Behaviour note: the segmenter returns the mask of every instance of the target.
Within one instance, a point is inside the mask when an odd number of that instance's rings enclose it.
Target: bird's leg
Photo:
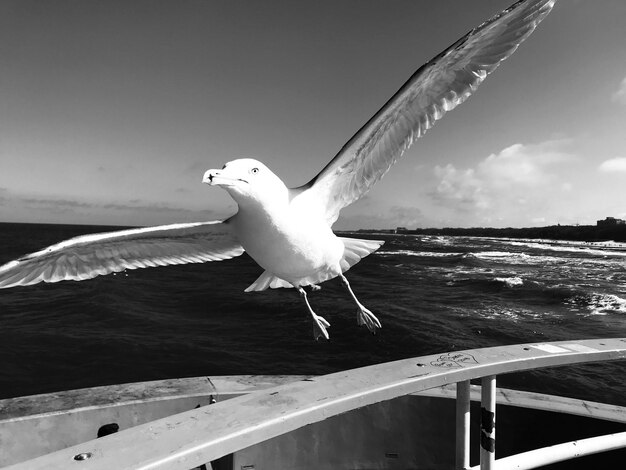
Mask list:
[[[324,338],[329,339],[329,335],[326,329],[330,327],[330,325],[323,317],[316,315],[309,304],[306,292],[301,286],[296,287],[300,295],[304,300],[309,311],[312,317],[314,324],[314,337],[316,341],[321,336],[326,337]]]
[[[374,314],[360,303],[353,292],[349,283],[347,279],[343,274],[339,274],[342,283],[346,288],[352,297],[358,308],[357,313],[357,322],[359,326],[364,325],[367,327],[370,332],[375,333],[376,329],[382,327],[381,324]]]

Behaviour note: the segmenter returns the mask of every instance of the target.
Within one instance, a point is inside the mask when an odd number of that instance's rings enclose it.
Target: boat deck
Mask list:
[[[87,469],[188,469],[211,464],[220,468],[318,468],[415,468],[438,469],[466,468],[485,451],[484,439],[469,440],[469,431],[479,425],[477,436],[485,432],[484,410],[490,410],[485,398],[497,375],[546,367],[626,358],[626,338],[517,345],[448,353],[402,360],[318,377],[239,377],[201,378],[102,388],[1,401],[0,437],[12,460],[2,464],[17,463],[12,469],[76,468]],[[509,456],[537,446],[556,444],[568,439],[577,440],[582,448],[590,430],[617,435],[616,449],[626,444],[626,411],[622,407],[524,392],[500,390],[488,398],[506,406],[498,407],[498,456]],[[47,439],[46,433],[61,436],[66,428],[88,442],[74,443],[70,437],[59,439],[66,449],[32,449]],[[116,422],[122,431],[94,440],[97,427]],[[471,396],[481,392],[482,410],[469,413]],[[495,452],[479,458],[493,461],[483,468],[494,468]],[[491,386],[470,387],[469,380],[478,379]],[[459,392],[466,388],[469,393],[459,399]]]

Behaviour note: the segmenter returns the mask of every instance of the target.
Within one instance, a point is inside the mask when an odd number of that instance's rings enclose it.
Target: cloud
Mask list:
[[[92,203],[84,202],[75,200],[65,199],[50,199],[27,197],[23,197],[18,199],[23,203],[29,206],[37,206],[49,208],[61,208],[65,210],[71,209],[82,208],[92,208],[97,206]]]
[[[476,168],[462,170],[449,163],[444,167],[436,166],[434,171],[439,183],[432,197],[440,203],[448,202],[479,209],[489,209],[503,196],[510,200],[512,195],[517,195],[517,202],[523,203],[530,190],[555,183],[555,177],[551,170],[554,166],[571,160],[573,157],[560,149],[566,141],[549,141],[538,144],[526,145],[517,143],[506,148],[496,154],[491,154],[478,164]],[[561,183],[561,189],[571,188],[570,183]]]
[[[142,213],[148,212],[167,213],[176,213],[177,215],[184,214],[197,214],[199,213],[206,214],[212,211],[198,211],[177,207],[175,207],[160,203],[144,203],[137,199],[129,201],[128,203],[110,203],[93,205],[96,207],[108,210],[119,211],[134,211]]]
[[[513,185],[522,185],[528,187],[546,184],[551,178],[547,170],[549,166],[569,160],[570,156],[557,149],[563,144],[563,141],[549,141],[540,144],[532,145],[515,144],[502,150],[499,154],[492,154],[479,164],[478,171],[481,176],[491,181],[492,185],[506,187]]]
[[[484,208],[488,207],[488,203],[484,189],[484,183],[481,178],[476,176],[476,172],[474,169],[458,170],[453,164],[449,164],[444,167],[436,166],[434,170],[435,176],[439,179],[439,183],[434,194],[431,195],[435,201],[444,204],[451,202],[465,206],[474,206]]]
[[[28,207],[36,207],[58,212],[63,212],[84,209],[90,210],[100,209],[120,211],[157,212],[197,213],[198,211],[177,207],[170,206],[163,203],[152,203],[143,201],[140,199],[132,199],[126,202],[119,202],[105,203],[85,201],[74,199],[52,198],[47,198],[17,195],[13,195],[12,199],[15,203],[19,203]],[[0,188],[0,198],[7,191]]]
[[[425,219],[423,213],[419,208],[403,206],[380,207],[374,208],[367,205],[359,205],[359,212],[353,212],[349,210],[347,214],[342,214],[334,228],[341,230],[346,230],[360,228],[371,228],[375,229],[382,228],[394,228],[399,226],[412,228],[423,224]],[[363,209],[368,209],[364,212],[363,213]]]
[[[617,91],[612,94],[611,100],[614,102],[626,105],[626,76],[621,82],[619,86]]]
[[[387,214],[387,219],[393,222],[393,225],[409,227],[417,226],[424,218],[422,211],[418,208],[412,207],[396,206],[392,206]]]
[[[614,157],[616,158],[609,159],[601,163],[597,170],[606,173],[626,173],[626,157]]]
[[[562,150],[569,141],[563,140],[553,140],[535,144],[525,144],[517,143],[485,158],[477,164],[475,168],[460,169],[451,164],[435,167],[434,172],[437,179],[437,186],[430,194],[431,199],[440,207],[447,208],[460,215],[471,215],[486,223],[509,220],[515,215],[523,215],[527,221],[539,221],[543,216],[539,215],[547,200],[563,192],[570,192],[573,187],[570,182],[561,180],[560,170],[564,164],[574,160],[574,156]]]
[[[0,219],[4,218],[17,220],[15,214],[29,214],[32,220],[41,220],[43,214],[44,218],[63,223],[67,222],[74,223],[78,221],[97,224],[104,223],[111,223],[121,225],[129,225],[128,221],[134,225],[147,225],[185,221],[206,220],[217,215],[212,210],[194,210],[173,206],[160,202],[153,202],[134,199],[126,201],[111,202],[86,201],[78,199],[46,197],[21,194],[0,188],[0,205],[6,209],[0,215]]]

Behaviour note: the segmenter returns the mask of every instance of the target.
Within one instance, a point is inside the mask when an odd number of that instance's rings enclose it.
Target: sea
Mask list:
[[[331,323],[330,340],[314,340],[311,320],[302,300],[292,288],[243,293],[263,270],[247,255],[221,262],[134,270],[80,282],[69,281],[0,290],[0,398],[13,397],[112,384],[180,377],[250,374],[323,374],[395,360],[452,351],[524,343],[626,336],[626,245],[612,242],[590,243],[561,241],[432,236],[358,232],[339,235],[384,240],[385,244],[375,253],[362,260],[346,274],[359,300],[377,315],[383,327],[374,335],[357,325],[355,305],[337,279],[326,282],[308,297],[314,309]],[[622,362],[578,365],[499,376],[498,385],[626,406],[626,364]],[[73,236],[116,229],[112,227],[0,223],[0,264]]]

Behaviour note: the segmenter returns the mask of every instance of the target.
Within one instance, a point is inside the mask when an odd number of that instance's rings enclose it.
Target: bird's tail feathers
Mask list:
[[[342,259],[340,262],[342,272],[346,271],[363,258],[375,251],[383,245],[385,241],[348,238],[339,237],[344,244],[344,254]]]
[[[291,284],[284,280],[275,276],[274,274],[268,271],[264,271],[255,282],[245,289],[245,292],[258,291],[262,291],[268,288],[278,288],[282,287],[289,288],[293,287]]]

